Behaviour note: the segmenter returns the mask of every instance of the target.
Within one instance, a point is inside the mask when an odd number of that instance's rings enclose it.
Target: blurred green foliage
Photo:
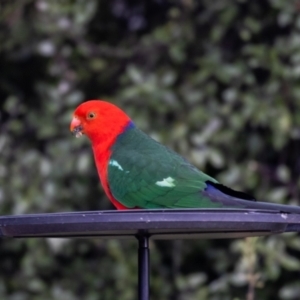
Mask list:
[[[233,188],[248,191],[261,200],[299,205],[300,171],[300,1],[272,0],[257,1],[209,0],[98,1],[70,0],[63,1],[29,0],[9,1],[1,0],[0,5],[0,105],[1,109],[0,162],[0,214],[14,214],[102,209],[112,209],[100,187],[90,148],[86,139],[73,139],[68,129],[72,112],[78,104],[86,99],[97,98],[107,99],[122,107],[135,121],[138,126],[158,140],[176,150],[203,170]],[[295,233],[258,239],[232,240],[163,241],[151,243],[152,259],[152,276],[151,287],[152,299],[249,299],[299,299],[300,287],[300,239]],[[136,298],[136,242],[90,239],[0,240],[0,298],[14,300],[37,299],[118,299],[127,300]]]

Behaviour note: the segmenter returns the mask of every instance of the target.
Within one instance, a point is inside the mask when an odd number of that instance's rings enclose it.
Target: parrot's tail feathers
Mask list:
[[[252,201],[256,201],[256,199],[252,196],[240,191],[236,191],[228,187],[218,183],[215,183],[211,181],[207,181],[206,184],[207,182],[208,189],[210,185],[211,186],[224,194],[231,197],[239,199]]]
[[[214,203],[219,203],[222,207],[233,208],[251,209],[255,209],[270,210],[283,213],[295,213],[300,214],[300,207],[296,206],[291,206],[287,205],[270,203],[264,202],[258,202],[252,197],[244,193],[235,191],[220,184],[209,181],[206,182],[207,187],[205,189],[201,194],[207,197]]]

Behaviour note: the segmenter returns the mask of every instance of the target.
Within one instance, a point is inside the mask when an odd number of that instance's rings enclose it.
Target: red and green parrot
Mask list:
[[[199,170],[181,156],[154,140],[139,129],[124,111],[111,103],[99,100],[90,100],[79,105],[74,112],[70,126],[70,130],[78,137],[84,134],[90,139],[99,176],[106,195],[118,210],[139,208],[144,209],[169,208],[241,208],[274,210],[289,213],[300,213],[300,207],[281,205],[263,202],[258,202],[252,197],[242,192],[233,190],[219,183],[213,178]]]

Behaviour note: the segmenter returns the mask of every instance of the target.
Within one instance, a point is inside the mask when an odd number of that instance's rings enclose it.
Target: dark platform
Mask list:
[[[208,238],[233,238],[274,234],[295,231],[300,231],[300,214],[290,214],[264,210],[222,209],[185,209],[181,210],[142,210],[120,211],[97,211],[39,214],[26,215],[4,216],[0,217],[0,236],[5,237],[77,237],[96,236],[106,238],[125,238],[134,237],[140,234],[146,234],[151,237],[157,239]]]

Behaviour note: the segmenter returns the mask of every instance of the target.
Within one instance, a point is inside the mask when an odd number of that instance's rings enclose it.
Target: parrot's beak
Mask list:
[[[76,137],[77,138],[83,135],[83,127],[80,120],[76,117],[74,116],[72,119],[70,126],[70,130]]]

